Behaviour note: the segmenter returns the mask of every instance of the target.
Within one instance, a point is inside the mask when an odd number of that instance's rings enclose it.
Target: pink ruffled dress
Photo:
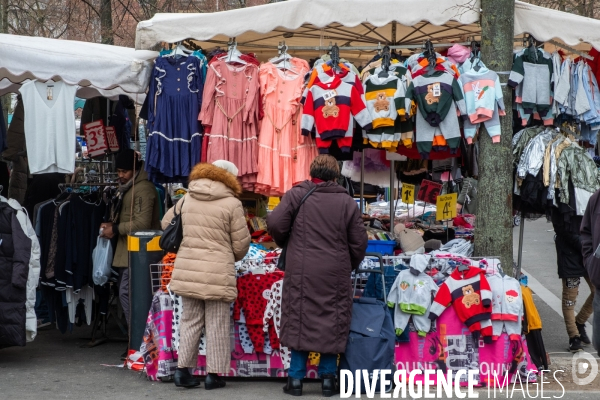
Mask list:
[[[255,192],[268,196],[280,197],[296,184],[309,178],[309,169],[311,161],[319,154],[313,138],[301,136],[301,125],[302,109],[301,102],[304,85],[304,75],[310,70],[306,61],[294,57],[290,61],[294,68],[295,72],[281,70],[271,63],[262,64],[259,71],[260,90],[264,106],[264,117],[262,121],[258,142],[259,146],[258,155],[259,160],[257,181]]]
[[[206,157],[205,162],[211,163],[217,160],[227,160],[235,164],[239,170],[238,177],[244,190],[253,191],[258,172],[258,163],[257,140],[259,128],[259,93],[258,66],[251,64],[239,66],[228,65],[225,61],[217,60],[209,65],[207,76],[204,87],[202,108],[198,118],[204,126],[209,126],[210,133],[205,135],[204,140],[208,140]]]

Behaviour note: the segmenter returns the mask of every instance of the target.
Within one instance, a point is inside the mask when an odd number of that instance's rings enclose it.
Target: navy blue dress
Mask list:
[[[198,119],[202,101],[203,81],[201,61],[194,56],[176,58],[172,57],[161,57],[156,60],[149,87],[148,98],[148,135],[146,161],[146,168],[150,180],[157,183],[179,183],[186,182],[191,170],[200,160],[202,144],[202,127]]]

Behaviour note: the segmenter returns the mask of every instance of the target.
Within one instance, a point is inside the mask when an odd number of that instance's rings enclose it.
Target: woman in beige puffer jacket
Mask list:
[[[190,175],[189,193],[176,205],[177,212],[182,212],[183,240],[177,254],[170,287],[173,292],[181,296],[183,311],[180,327],[180,345],[178,353],[178,366],[175,376],[175,385],[186,387],[198,386],[200,381],[191,375],[188,368],[196,368],[198,351],[202,328],[206,328],[207,344],[207,376],[204,388],[209,389],[224,387],[225,383],[217,374],[230,372],[230,303],[236,299],[237,294],[234,263],[242,259],[249,249],[250,237],[242,205],[238,197],[243,192],[237,178],[237,167],[228,161],[216,161],[214,165],[201,163],[195,166]],[[174,213],[172,207],[161,221],[164,229],[172,219]]]

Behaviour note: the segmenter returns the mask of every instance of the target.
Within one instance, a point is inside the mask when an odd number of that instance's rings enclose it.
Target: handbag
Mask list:
[[[170,253],[177,253],[183,239],[183,226],[181,218],[181,214],[183,206],[185,199],[185,195],[182,199],[182,203],[178,214],[175,205],[174,210],[174,216],[168,226],[164,230],[162,235],[159,240],[159,245],[161,249]]]
[[[282,250],[277,263],[277,268],[285,272],[285,268],[287,248],[292,231],[294,223],[300,208],[306,200],[317,188],[317,185],[309,190],[301,200],[298,207],[293,214],[290,226],[290,230],[288,238],[282,248]]]

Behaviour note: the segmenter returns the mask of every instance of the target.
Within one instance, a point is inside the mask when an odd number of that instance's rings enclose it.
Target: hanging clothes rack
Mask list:
[[[327,46],[288,46],[288,51],[296,51],[300,50],[320,52],[326,52],[331,50],[332,45]],[[339,51],[359,51],[363,50],[368,51],[376,51],[381,49],[381,46],[339,46],[335,44]],[[251,43],[242,43],[240,44],[236,43],[237,46],[267,50],[277,50],[277,46],[260,45]],[[413,43],[415,44],[393,45],[389,45],[390,50],[399,49],[418,49],[422,48],[422,44]],[[457,44],[460,45],[469,46],[471,42],[459,42],[455,43],[432,43],[432,48],[446,48]],[[229,45],[230,42],[218,42],[218,44]]]

